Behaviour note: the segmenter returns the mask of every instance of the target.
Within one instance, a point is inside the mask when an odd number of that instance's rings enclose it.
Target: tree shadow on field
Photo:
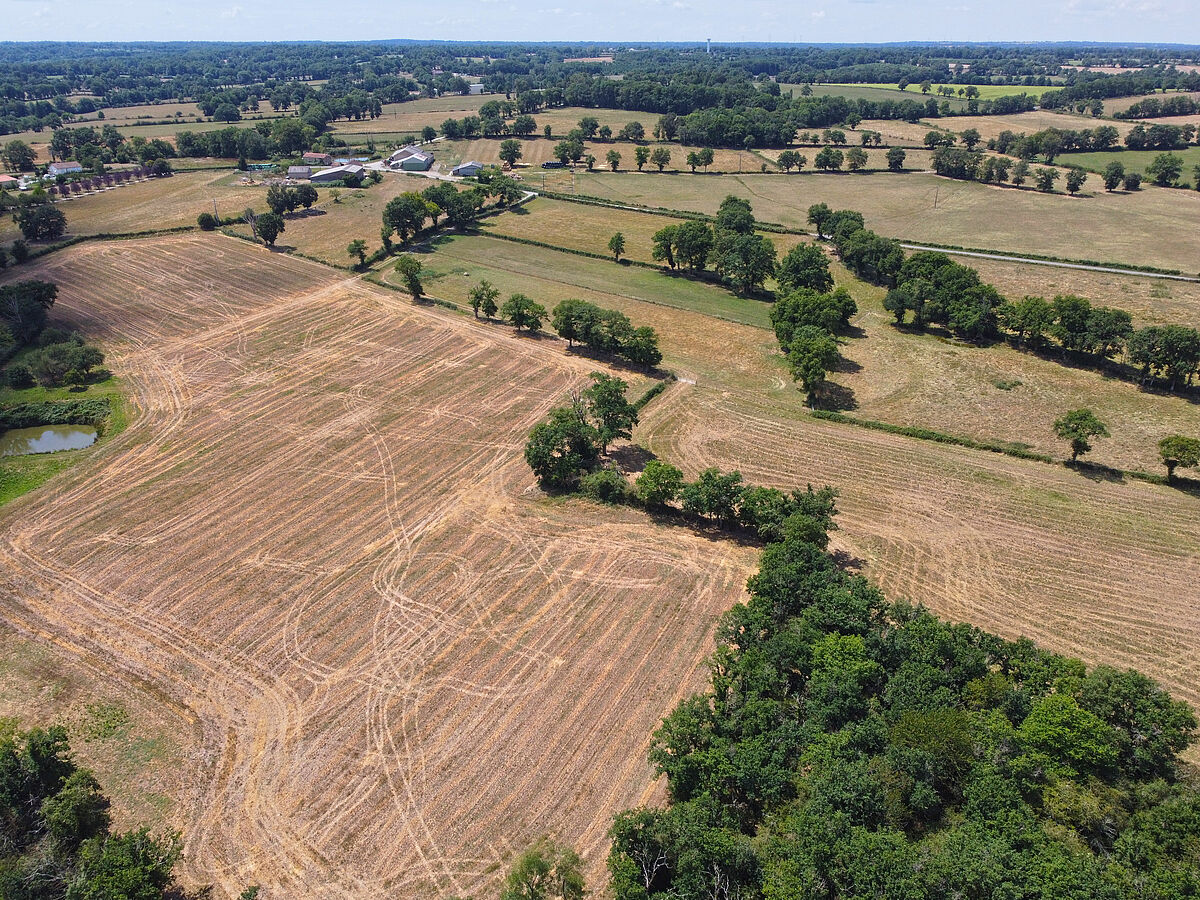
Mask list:
[[[832,382],[825,382],[821,387],[819,395],[817,408],[838,412],[854,411],[859,408],[854,392],[851,388]]]
[[[1102,464],[1082,461],[1072,462],[1068,460],[1064,464],[1067,468],[1076,472],[1091,481],[1099,483],[1125,484],[1126,480],[1125,474],[1119,470]]]
[[[831,551],[831,555],[834,559],[839,568],[852,574],[859,574],[865,564],[863,560],[847,551],[842,549]]]
[[[608,456],[624,474],[636,475],[641,473],[649,461],[658,459],[655,453],[634,443],[614,447],[609,450]]]
[[[277,244],[272,245],[267,248],[271,253],[289,254],[294,252],[298,249],[295,245]]]
[[[861,372],[863,368],[861,364],[851,359],[844,356],[840,356],[837,363],[832,371],[841,373],[853,374]]]

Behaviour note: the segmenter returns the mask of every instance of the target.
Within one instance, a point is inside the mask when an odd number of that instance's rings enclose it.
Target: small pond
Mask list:
[[[91,445],[97,440],[97,431],[95,427],[83,425],[47,425],[34,427],[8,430],[0,434],[0,457],[45,453],[67,450],[81,449]]]

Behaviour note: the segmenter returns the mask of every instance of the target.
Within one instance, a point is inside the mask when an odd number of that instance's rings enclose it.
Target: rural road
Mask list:
[[[962,250],[954,250],[933,246],[901,242],[901,246],[908,250],[933,251],[953,255],[1003,261],[1007,261],[1079,270],[1191,282],[1200,282],[1200,277],[1153,272],[1142,271],[1088,264],[1036,259],[1020,256]]]

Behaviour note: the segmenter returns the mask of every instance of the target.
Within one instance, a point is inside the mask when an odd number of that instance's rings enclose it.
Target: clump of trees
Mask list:
[[[567,339],[570,347],[576,342],[593,349],[621,356],[635,364],[651,368],[661,363],[662,355],[658,345],[658,335],[650,326],[634,327],[626,315],[616,310],[605,309],[590,302],[579,299],[566,299],[553,309],[552,326],[556,333]]]
[[[0,739],[0,896],[14,900],[63,900],[67,898],[135,898],[149,900],[166,897],[174,887],[173,869],[182,852],[179,834],[154,837],[145,828],[125,833],[112,833],[110,803],[92,772],[76,765],[70,752],[66,730],[60,725],[45,729],[37,728]]]
[[[666,264],[669,269],[686,269],[695,273],[704,273],[711,263],[717,275],[725,279],[743,294],[749,294],[762,287],[774,273],[777,256],[773,241],[755,232],[755,221],[750,202],[731,195],[721,203],[713,225],[697,220],[664,227],[653,235],[652,258]]]
[[[828,373],[836,368],[841,358],[838,342],[835,336],[847,330],[851,319],[857,312],[857,304],[845,289],[824,293],[809,287],[799,287],[776,301],[769,314],[782,351],[787,357],[794,379],[800,383],[810,406],[816,406],[825,386]]]
[[[320,198],[316,188],[309,184],[303,184],[296,187],[289,187],[275,183],[269,187],[266,194],[266,202],[272,212],[281,216],[293,212],[298,208],[302,207],[307,211]]]
[[[554,490],[576,490],[584,478],[594,473],[610,442],[621,437],[629,437],[638,420],[638,412],[625,396],[627,385],[623,380],[595,371],[591,376],[592,384],[582,392],[571,391],[569,405],[553,408],[547,420],[534,427],[525,448],[525,458],[543,488]]]
[[[58,291],[55,283],[37,280],[26,280],[0,285],[0,361],[7,359],[11,354],[36,342],[46,325],[49,310],[53,307]]]
[[[1192,845],[1200,809],[1200,792],[1184,774],[1179,756],[1195,739],[1196,720],[1191,710],[1137,671],[1095,667],[1039,649],[1026,639],[1010,642],[975,628],[943,622],[922,608],[888,602],[864,577],[844,571],[825,548],[833,511],[831,501],[820,514],[789,518],[761,554],[759,570],[748,582],[749,600],[730,609],[718,627],[709,689],[680,703],[654,734],[649,760],[667,782],[670,804],[618,813],[611,830],[611,891],[618,900],[664,900],[671,897],[923,897],[986,896],[1135,898],[1152,886],[1155,897],[1186,896],[1200,871]]]
[[[820,203],[810,206],[806,220],[817,228],[818,237],[829,240],[842,263],[859,278],[877,284],[888,286],[894,284],[904,260],[904,253],[898,241],[884,238],[865,228],[865,221],[861,213],[850,210],[833,211],[827,204]]]
[[[586,883],[582,873],[583,861],[572,847],[560,844],[544,837],[517,858],[506,877],[500,900],[582,900],[586,892]]]
[[[67,225],[66,215],[53,204],[45,203],[21,208],[16,215],[16,221],[25,239],[31,241],[45,241],[57,239],[65,233]]]

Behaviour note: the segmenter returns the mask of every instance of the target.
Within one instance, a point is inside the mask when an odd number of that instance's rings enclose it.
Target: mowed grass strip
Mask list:
[[[883,235],[916,241],[983,247],[1002,252],[1030,253],[1173,268],[1195,273],[1200,255],[1200,233],[1182,224],[1200,218],[1200,192],[1148,188],[1132,194],[1108,194],[1093,181],[1086,185],[1088,196],[1075,197],[953,180],[923,173],[834,174],[793,177],[754,175],[702,178],[594,173],[578,180],[578,193],[615,201],[714,214],[725,195],[734,194],[750,201],[759,219],[805,229],[809,205],[819,202],[863,212],[869,228]]]
[[[502,298],[513,292],[524,293],[550,310],[561,300],[571,298],[589,299],[603,306],[605,296],[617,296],[652,304],[687,310],[763,329],[769,328],[769,303],[737,296],[723,287],[680,275],[670,275],[660,270],[648,269],[475,235],[438,237],[430,254],[419,254],[425,268],[422,279],[430,295],[468,307],[467,292],[483,277],[493,282],[502,292]],[[390,282],[393,274],[390,261],[383,266],[383,276]]]
[[[652,256],[653,235],[664,227],[679,225],[688,220],[649,213],[539,197],[513,210],[481,221],[480,228],[482,232],[538,241],[563,248],[608,255],[607,244],[614,233],[620,232],[625,240],[625,256],[630,259],[660,265]],[[803,236],[773,233],[764,235],[774,243],[779,259],[792,247],[806,240]]]

